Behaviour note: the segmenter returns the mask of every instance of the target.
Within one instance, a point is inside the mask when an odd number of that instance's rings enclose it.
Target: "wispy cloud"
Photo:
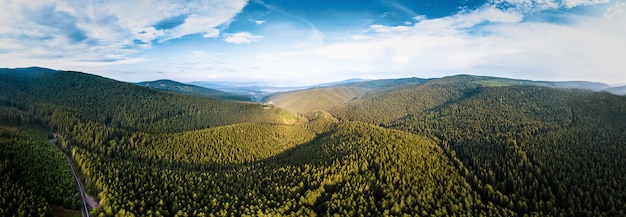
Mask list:
[[[154,0],[136,1],[114,0],[105,1],[53,0],[32,0],[28,1],[0,1],[0,8],[4,9],[0,19],[0,39],[2,43],[0,53],[3,57],[21,58],[25,61],[41,61],[49,59],[54,59],[58,62],[56,67],[64,62],[105,62],[112,63],[129,59],[132,55],[149,48],[154,44],[192,34],[201,34],[205,37],[218,37],[220,32],[217,27],[233,18],[246,4],[247,0],[224,0],[192,1],[188,2],[180,1],[160,1]],[[166,28],[157,28],[157,24],[171,17],[180,17],[180,22]],[[16,53],[20,55],[6,55]]]
[[[254,35],[248,32],[238,32],[240,33],[228,34],[224,34],[224,41],[229,42],[227,43],[242,44],[248,44],[254,41],[260,40],[264,37],[259,35]]]
[[[623,83],[626,79],[622,69],[626,69],[626,62],[617,59],[626,55],[626,43],[621,42],[626,36],[626,30],[615,27],[626,26],[626,14],[621,9],[619,1],[611,7],[604,5],[606,13],[590,14],[564,14],[570,22],[566,24],[542,20],[527,21],[525,16],[531,16],[542,10],[536,8],[528,15],[517,9],[501,8],[491,3],[475,11],[464,11],[452,16],[434,19],[421,18],[412,26],[400,25],[396,26],[374,25],[359,34],[352,37],[353,41],[333,43],[307,51],[300,52],[299,56],[311,59],[322,58],[338,60],[316,68],[320,71],[350,72],[358,77],[416,76],[431,77],[464,73],[533,79],[564,80],[585,80]],[[554,7],[563,8],[590,3],[589,2],[558,2]],[[543,8],[546,3],[534,2],[535,7]],[[289,57],[280,57],[289,62]]]
[[[309,39],[307,43],[312,43],[318,44],[323,43],[325,37],[323,33],[312,23],[308,20],[302,17],[289,12],[279,7],[269,4],[268,4],[262,0],[253,0],[251,1],[262,6],[274,12],[280,13],[280,14],[291,17],[307,25],[310,29],[310,35]]]
[[[622,0],[489,0],[482,6],[461,9],[453,15],[437,16],[417,15],[412,9],[394,1],[382,1],[382,8],[375,14],[359,14],[360,19],[368,18],[360,25],[343,26],[325,19],[314,20],[306,11],[257,0],[250,1],[255,11],[241,11],[248,1],[242,0],[166,1],[148,0],[136,1],[116,0],[102,1],[58,0],[0,1],[0,8],[6,9],[0,15],[0,67],[18,67],[36,65],[55,68],[104,72],[112,78],[136,80],[146,76],[176,78],[180,80],[227,79],[263,79],[292,81],[299,79],[313,83],[357,77],[372,78],[405,77],[409,76],[432,77],[464,73],[533,79],[572,79],[624,83],[626,63],[618,58],[626,56],[626,28],[618,28],[626,25],[626,3]],[[395,22],[383,22],[379,16],[382,9],[393,9],[389,14],[398,13],[415,17]],[[226,43],[241,44],[254,44],[254,46],[233,46]]]

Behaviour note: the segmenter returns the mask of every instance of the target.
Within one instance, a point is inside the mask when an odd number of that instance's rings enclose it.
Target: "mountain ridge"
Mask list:
[[[200,96],[210,98],[223,99],[243,101],[251,101],[250,97],[245,95],[241,95],[208,88],[194,85],[177,82],[172,80],[164,79],[135,83],[140,86],[148,87],[154,89],[186,94]]]
[[[161,79],[150,81],[144,81],[134,83],[145,86],[148,84],[151,88],[169,90],[166,88],[159,88],[158,82],[166,82],[171,84],[176,89],[193,88],[197,87],[209,89],[207,90],[198,90],[201,92],[208,92],[197,94],[209,96],[213,94],[207,91],[221,91],[222,93],[216,92],[217,97],[223,94],[234,94],[234,97],[250,95],[258,97],[257,95],[267,96],[269,94],[302,90],[311,88],[356,86],[365,88],[386,87],[394,86],[394,83],[422,83],[426,81],[440,78],[424,78],[408,77],[406,78],[374,79],[369,79],[353,78],[340,81],[316,84],[312,85],[282,86],[262,85],[257,82],[201,81],[181,82],[168,79]],[[605,91],[620,95],[626,94],[622,89],[626,86],[612,86],[602,82],[580,81],[549,81],[507,78],[501,77],[486,76],[463,74],[459,74],[445,77],[464,76],[470,76],[505,81],[508,83],[518,82],[529,85],[539,85],[551,87],[582,89],[596,91]],[[25,68],[0,68],[0,71],[10,71],[36,73],[36,74],[58,72],[64,71],[41,67],[33,66]]]

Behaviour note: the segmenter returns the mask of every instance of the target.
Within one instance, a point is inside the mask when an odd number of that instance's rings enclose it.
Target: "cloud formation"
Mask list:
[[[626,26],[626,14],[621,10],[623,4],[617,3],[595,14],[562,14],[562,19],[568,19],[567,24],[538,19],[528,20],[542,9],[554,7],[566,8],[576,5],[592,4],[592,1],[547,2],[531,1],[515,1],[524,8],[502,8],[494,4],[488,4],[478,10],[461,12],[455,15],[433,19],[417,17],[415,24],[390,26],[375,24],[345,42],[331,43],[306,51],[299,51],[296,56],[309,59],[327,59],[326,65],[316,67],[320,71],[365,78],[404,77],[414,76],[423,77],[438,77],[462,73],[530,79],[557,80],[585,80],[612,83],[626,82],[626,77],[623,71],[626,67],[626,62],[617,59],[625,55],[626,43],[622,42],[626,35],[626,30],[616,26]],[[294,55],[274,56],[290,63]],[[531,10],[527,4],[534,5],[533,13],[525,14],[520,11]]]
[[[343,23],[334,16],[326,17],[307,7],[312,3],[255,0],[248,3],[244,0],[157,0],[126,1],[32,0],[28,1],[0,1],[0,7],[5,8],[6,13],[0,13],[0,59],[4,60],[2,67],[38,66],[87,71],[118,79],[135,81],[164,78],[187,81],[208,79],[298,81],[317,83],[353,78],[439,77],[461,73],[542,80],[586,80],[620,84],[626,84],[626,63],[618,58],[626,56],[626,29],[617,27],[626,26],[626,4],[621,0],[485,0],[484,4],[460,9],[451,15],[435,16],[420,14],[400,1],[385,1],[383,6],[373,13],[362,13],[361,9],[348,12],[333,8],[329,9],[352,21]],[[316,9],[325,9],[323,3],[317,3]],[[351,4],[341,4],[341,9],[350,8]]]
[[[224,34],[224,41],[229,43],[240,44],[248,44],[254,41],[260,40],[264,37],[259,35],[254,35],[249,32],[237,32],[239,33],[229,34]]]
[[[28,1],[0,1],[0,8],[4,9],[0,19],[0,55],[6,56],[11,53],[19,53],[19,55],[9,55],[15,59],[44,59],[56,58],[60,60],[71,62],[117,62],[129,59],[132,54],[151,48],[153,44],[193,34],[200,34],[204,37],[217,37],[220,33],[219,26],[230,21],[246,4],[247,0],[227,0],[179,1],[174,0],[164,1],[151,0],[139,1],[111,0],[105,1],[59,0],[30,0]],[[178,18],[178,22],[169,26],[157,28],[159,23],[173,17]]]

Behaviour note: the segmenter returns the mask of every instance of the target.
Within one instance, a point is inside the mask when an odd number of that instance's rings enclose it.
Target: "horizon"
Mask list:
[[[72,70],[53,69],[39,66],[28,66],[30,67],[12,68],[0,68],[1,69],[11,69],[9,70],[20,69],[37,68],[55,71],[77,72],[87,74],[93,75],[122,82],[134,84],[164,81],[169,81],[206,88],[221,90],[232,88],[262,88],[257,91],[268,92],[281,92],[295,90],[300,90],[315,87],[322,87],[331,86],[337,84],[383,80],[394,80],[415,78],[420,79],[425,79],[429,80],[434,79],[440,79],[448,77],[462,76],[487,77],[502,79],[506,79],[518,81],[545,82],[563,83],[572,82],[582,82],[594,84],[601,84],[609,86],[609,88],[618,87],[626,87],[626,83],[622,84],[613,84],[602,82],[579,80],[538,80],[506,77],[463,74],[455,74],[438,77],[398,77],[375,79],[351,78],[340,80],[332,80],[327,82],[306,84],[290,83],[283,83],[275,84],[266,82],[250,81],[221,80],[189,81],[180,81],[175,79],[159,78],[153,80],[133,81],[125,81],[87,72]],[[264,88],[277,88],[280,90],[265,91]],[[219,85],[223,87],[215,87]]]
[[[8,12],[0,16],[0,67],[5,68],[21,68],[35,66],[61,70],[79,71],[131,83],[164,79],[185,83],[195,82],[253,82],[277,86],[303,86],[342,81],[355,78],[363,79],[436,78],[464,74],[539,81],[586,81],[618,86],[626,85],[626,63],[618,58],[626,55],[626,31],[615,26],[626,26],[626,3],[619,0],[492,0],[455,2],[444,4],[436,1],[418,2],[399,0],[373,0],[361,2],[321,1],[282,2],[273,0],[231,1],[210,0],[202,1],[159,2],[155,0],[140,2],[111,1],[101,2],[71,2],[67,0],[37,0],[25,2],[0,2]]]

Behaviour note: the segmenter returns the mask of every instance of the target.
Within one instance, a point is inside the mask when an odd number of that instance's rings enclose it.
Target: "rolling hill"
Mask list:
[[[296,112],[303,113],[319,110],[329,110],[333,108],[344,104],[350,101],[358,98],[373,90],[387,89],[404,85],[419,84],[423,83],[429,79],[409,78],[404,79],[369,80],[350,79],[346,81],[328,84],[306,89],[283,92],[270,95],[264,98],[264,102],[275,105],[282,108]]]
[[[10,157],[14,153],[25,153],[45,133],[58,135],[54,148],[68,154],[78,166],[87,190],[100,201],[100,208],[91,211],[92,215],[181,216],[224,215],[245,216],[400,216],[623,216],[626,211],[625,170],[626,139],[626,97],[603,92],[550,86],[540,82],[464,75],[433,79],[416,78],[345,82],[322,87],[279,93],[268,98],[274,105],[201,97],[195,94],[210,90],[189,88],[184,84],[161,81],[170,91],[158,90],[77,72],[58,71],[40,68],[0,69],[0,176],[5,182],[0,187],[4,195],[15,195],[16,201],[0,201],[2,216],[16,213],[49,214],[45,203],[60,203],[42,195],[17,172],[22,162]],[[74,203],[71,196],[64,195],[70,206]],[[40,177],[42,183],[54,178]]]
[[[250,96],[234,94],[213,89],[192,85],[182,83],[170,80],[157,80],[155,81],[150,81],[137,83],[137,85],[147,87],[154,89],[168,91],[172,92],[204,97],[218,99],[232,100],[241,101],[251,101]]]
[[[438,142],[452,159],[458,159],[457,165],[471,184],[481,195],[482,199],[511,209],[520,214],[558,215],[565,213],[569,215],[614,215],[625,212],[613,205],[626,199],[619,186],[611,184],[599,185],[594,183],[620,183],[626,181],[626,171],[620,166],[622,157],[626,152],[626,98],[602,92],[594,92],[575,89],[550,88],[525,84],[515,85],[490,78],[469,76],[455,76],[430,81],[422,85],[410,86],[371,93],[330,112],[341,120],[360,121],[402,130],[431,138]],[[598,201],[593,199],[598,192],[604,192],[613,199]]]
[[[609,92],[618,95],[626,95],[626,86],[617,86],[619,87],[614,87],[608,88],[601,90],[604,91]]]
[[[3,87],[0,91],[0,102],[4,103],[3,109],[14,110],[14,112],[3,112],[3,118],[13,122],[17,121],[30,122],[37,121],[46,123],[61,118],[77,118],[80,122],[97,124],[111,128],[147,132],[177,132],[253,121],[257,122],[282,123],[283,121],[277,114],[282,111],[275,109],[266,110],[259,104],[244,102],[235,102],[230,100],[210,99],[159,91],[84,73],[37,69],[32,71],[27,69],[2,69],[0,73],[0,83]],[[53,123],[57,130],[70,130],[76,127],[70,125],[72,121],[64,121],[60,123]]]

